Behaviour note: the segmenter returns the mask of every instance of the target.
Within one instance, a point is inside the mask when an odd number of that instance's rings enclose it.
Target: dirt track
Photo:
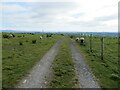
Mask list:
[[[57,53],[59,49],[60,43],[61,45],[62,40],[58,41],[43,57],[33,68],[27,76],[18,84],[17,88],[46,88],[48,84],[52,74],[52,71],[51,66],[52,62],[57,54]],[[80,83],[78,88],[100,88],[100,87],[96,80],[94,74],[93,76],[92,72],[89,67],[85,62],[82,56],[78,50],[76,48],[72,41],[70,39],[70,43],[72,54],[73,60],[74,60],[76,64],[75,65],[77,76]]]
[[[100,88],[100,87],[96,80],[95,81],[95,77],[92,73],[92,72],[89,67],[85,62],[82,56],[78,50],[76,48],[72,41],[70,40],[72,55],[72,56],[76,64],[75,66],[77,75],[78,77],[78,79],[80,83],[79,88]]]
[[[52,62],[54,59],[58,51],[60,45],[62,41],[61,39],[60,41],[59,41],[49,50],[37,64],[38,65],[35,65],[28,75],[18,84],[17,88],[45,88],[47,85],[48,81],[47,81],[49,78],[51,74],[50,75],[51,71],[51,66]]]

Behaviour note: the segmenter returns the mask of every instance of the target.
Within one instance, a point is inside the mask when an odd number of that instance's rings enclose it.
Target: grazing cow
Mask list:
[[[42,36],[40,36],[40,39],[42,39]]]

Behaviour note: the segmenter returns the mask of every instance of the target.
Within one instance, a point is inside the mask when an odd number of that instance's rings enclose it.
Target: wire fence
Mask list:
[[[79,37],[84,37],[85,39],[85,44],[83,45],[80,44],[80,46],[86,48],[86,50],[87,50],[91,53],[92,53],[93,56],[98,57],[99,57],[100,60],[105,61],[109,61],[113,63],[117,63],[115,62],[118,61],[118,46],[119,42],[118,44],[118,38],[116,37],[101,37],[93,36],[92,34],[90,35],[80,35],[74,37],[76,38],[77,37],[81,38]],[[79,40],[78,43],[80,43]]]

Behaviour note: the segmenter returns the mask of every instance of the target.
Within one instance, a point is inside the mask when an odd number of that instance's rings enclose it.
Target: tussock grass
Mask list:
[[[35,44],[36,42],[36,40],[32,40],[32,43]]]
[[[75,77],[74,62],[73,62],[71,54],[70,46],[68,41],[69,40],[65,38],[61,46],[60,47],[59,51],[54,61],[53,62],[53,66],[52,64],[54,72],[54,77],[50,84],[51,87],[56,88],[72,88],[76,86],[74,85],[78,83],[78,82],[77,78],[76,80]]]

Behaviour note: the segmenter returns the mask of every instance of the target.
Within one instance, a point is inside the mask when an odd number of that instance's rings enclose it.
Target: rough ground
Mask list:
[[[51,71],[51,66],[52,62],[54,59],[57,53],[62,40],[59,41],[45,54],[41,60],[37,63],[26,77],[18,84],[17,88],[45,88],[47,85],[48,81],[47,80],[49,79]]]
[[[70,39],[71,48],[72,52],[72,56],[76,64],[75,67],[77,71],[76,71],[78,78],[78,79],[80,83],[79,87],[82,88],[100,88],[100,87],[96,80],[95,81],[95,77],[92,73],[92,72],[89,67],[85,62],[82,56],[78,50],[76,48],[72,41]]]

